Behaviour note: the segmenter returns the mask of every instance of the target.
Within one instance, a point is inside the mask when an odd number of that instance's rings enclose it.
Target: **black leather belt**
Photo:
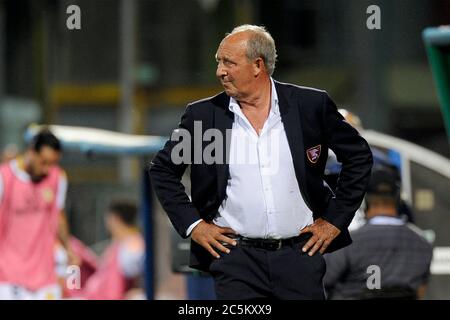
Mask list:
[[[308,241],[307,240],[311,237],[311,233],[306,233],[295,237],[284,239],[269,239],[249,238],[238,236],[234,239],[241,245],[254,247],[272,251],[278,250],[286,246],[292,246],[299,243]]]

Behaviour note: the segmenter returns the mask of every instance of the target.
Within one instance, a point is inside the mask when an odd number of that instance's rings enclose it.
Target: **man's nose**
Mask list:
[[[226,75],[226,71],[221,64],[218,64],[216,72],[216,76],[219,78],[221,78],[225,76]]]

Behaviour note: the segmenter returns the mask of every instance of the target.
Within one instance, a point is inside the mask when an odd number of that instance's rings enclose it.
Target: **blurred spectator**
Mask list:
[[[18,157],[0,165],[0,299],[57,299],[61,297],[61,292],[57,282],[54,264],[55,245],[58,234],[58,228],[65,225],[59,221],[65,217],[63,211],[67,187],[67,179],[63,170],[58,166],[61,156],[61,146],[59,140],[49,131],[45,129],[35,135],[24,154]],[[65,239],[61,238],[61,243],[66,244]],[[67,233],[63,231],[60,235]]]
[[[112,236],[112,242],[103,255],[97,270],[87,281],[84,288],[78,292],[73,292],[73,297],[92,300],[109,300],[132,299],[140,299],[144,296],[141,284],[143,272],[145,250],[144,241],[137,227],[137,209],[135,204],[130,201],[114,201],[110,206],[106,216],[105,222],[108,229]]]
[[[432,257],[432,247],[418,232],[398,216],[398,205],[400,194],[400,186],[393,172],[385,169],[374,169],[371,178],[366,196],[366,215],[368,222],[362,227],[352,233],[353,243],[349,246],[325,256],[327,264],[327,270],[324,281],[329,298],[338,299],[375,299],[379,298],[408,299],[423,298],[427,281],[430,273],[429,269]],[[369,266],[379,266],[380,285],[379,289],[369,289],[367,282],[370,275]]]

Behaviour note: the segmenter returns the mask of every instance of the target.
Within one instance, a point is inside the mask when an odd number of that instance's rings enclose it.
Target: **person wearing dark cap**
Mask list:
[[[329,299],[419,299],[424,297],[425,287],[430,273],[429,269],[432,257],[432,247],[425,239],[399,217],[397,208],[400,200],[400,185],[395,173],[387,168],[374,168],[372,174],[366,195],[366,213],[367,223],[356,231],[352,232],[353,244],[325,257],[327,262],[327,271],[324,279],[324,283]]]

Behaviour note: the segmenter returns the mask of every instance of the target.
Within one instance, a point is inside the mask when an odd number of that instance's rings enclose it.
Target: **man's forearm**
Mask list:
[[[60,216],[57,235],[59,240],[63,246],[66,250],[69,249],[69,238],[70,234],[68,225],[67,218],[64,211],[60,212]]]

